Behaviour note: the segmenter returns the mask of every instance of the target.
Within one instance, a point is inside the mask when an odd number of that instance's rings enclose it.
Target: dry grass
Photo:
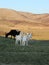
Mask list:
[[[49,28],[41,27],[33,27],[26,25],[22,25],[18,24],[18,25],[13,26],[15,27],[9,26],[11,27],[5,26],[4,25],[0,27],[0,35],[5,35],[5,32],[8,32],[12,29],[16,29],[17,31],[17,29],[22,31],[26,33],[28,33],[26,32],[32,33],[32,39],[41,40],[49,40]],[[4,26],[4,27],[3,28],[3,26]]]
[[[33,39],[42,40],[49,40],[49,14],[35,14],[24,12],[20,12],[8,9],[2,9],[1,7],[0,12],[0,35],[5,35],[5,32],[8,32],[12,29],[17,29],[27,33],[27,32],[32,33],[33,37],[32,36]]]

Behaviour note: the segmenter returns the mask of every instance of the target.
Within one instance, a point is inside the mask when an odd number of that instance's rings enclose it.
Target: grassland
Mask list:
[[[9,26],[11,27],[7,26],[9,27],[2,25],[4,26],[0,26],[0,36],[4,35],[5,37],[5,33],[9,32],[11,29],[16,29],[17,31],[17,29],[23,32],[28,33],[26,32],[32,33],[32,39],[41,40],[49,40],[49,27],[34,27],[27,25],[29,26],[25,25],[17,24],[19,25],[14,26],[16,27]]]
[[[28,46],[24,46],[23,48],[23,46],[15,45],[15,40],[13,39],[8,38],[0,37],[0,65],[49,65],[49,40],[31,40],[29,41],[29,45]]]

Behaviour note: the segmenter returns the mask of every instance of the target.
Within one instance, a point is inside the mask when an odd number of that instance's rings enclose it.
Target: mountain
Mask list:
[[[34,34],[35,35],[36,35],[38,32],[40,36],[41,32],[41,29],[44,36],[44,33],[46,31],[48,31],[48,34],[49,32],[48,30],[49,30],[49,14],[48,13],[40,14],[36,14],[25,12],[16,11],[11,9],[0,8],[0,34],[3,34],[1,33],[5,34],[5,32],[7,32],[12,29],[18,29],[25,32],[30,32]],[[43,32],[44,29],[45,31]],[[37,33],[35,33],[36,31]],[[47,34],[47,33],[46,32],[46,34]]]
[[[49,26],[49,14],[34,14],[25,12],[21,12],[13,10],[0,8],[0,21],[3,20],[1,21],[6,21],[16,23],[28,23],[33,25],[34,26]]]

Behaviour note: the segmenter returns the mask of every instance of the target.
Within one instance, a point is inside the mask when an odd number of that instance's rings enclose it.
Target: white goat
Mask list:
[[[26,34],[22,32],[21,31],[20,35],[16,35],[16,40],[15,44],[18,44],[18,41],[20,41],[20,45],[22,46],[26,46],[24,45],[28,46],[28,42],[32,36],[30,32],[30,34],[28,33]]]
[[[25,46],[25,45],[28,46],[28,42],[32,36],[31,32],[30,35],[28,32],[26,36],[25,34],[22,39],[22,45]]]
[[[22,43],[22,32],[20,32],[20,35],[16,35],[16,40],[15,44],[18,44],[18,41],[20,41],[20,46]]]

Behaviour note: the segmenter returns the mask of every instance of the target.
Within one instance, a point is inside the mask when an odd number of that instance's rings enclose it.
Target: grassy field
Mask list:
[[[46,41],[42,40],[31,40],[29,41],[29,45],[28,46],[24,46],[23,48],[23,46],[15,45],[15,40],[13,39],[8,38],[0,37],[0,65],[49,65],[49,40],[44,40]]]
[[[17,29],[23,32],[27,33],[29,33],[27,32],[32,33],[32,39],[41,40],[49,40],[49,27],[30,27],[26,25],[22,26],[23,25],[18,25],[18,26],[11,28],[13,27],[4,26],[0,26],[0,36],[4,35],[5,37],[5,33],[9,32],[11,29],[16,29],[17,31]]]

